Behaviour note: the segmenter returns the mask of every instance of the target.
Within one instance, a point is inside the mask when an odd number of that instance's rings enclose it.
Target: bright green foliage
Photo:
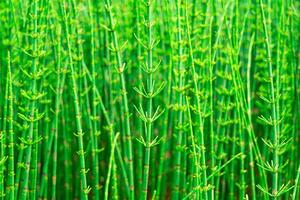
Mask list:
[[[0,0],[0,199],[18,200],[53,199],[91,199],[138,200],[156,199],[227,200],[246,199],[261,200],[300,199],[300,90],[300,2],[294,0],[72,0]]]

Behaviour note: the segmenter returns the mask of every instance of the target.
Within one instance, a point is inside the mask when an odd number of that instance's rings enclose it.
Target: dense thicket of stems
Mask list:
[[[0,199],[18,200],[39,199],[122,199],[175,199],[207,200],[264,199],[280,200],[287,199],[298,200],[300,196],[300,120],[299,70],[300,66],[300,2],[292,0],[88,0],[2,0],[0,4]]]

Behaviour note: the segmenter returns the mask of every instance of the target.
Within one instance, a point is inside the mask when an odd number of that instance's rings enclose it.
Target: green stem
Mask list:
[[[272,142],[277,145],[279,141],[278,112],[276,105],[278,100],[277,101],[277,97],[275,100],[275,92],[274,83],[273,76],[274,78],[273,72],[272,59],[270,42],[269,41],[269,34],[267,28],[266,20],[262,0],[260,0],[260,6],[262,18],[263,27],[265,40],[267,56],[267,62],[269,70],[269,76],[270,86],[272,110],[272,119],[274,124],[273,127],[274,131],[272,137]],[[272,178],[272,192],[275,196],[272,199],[277,200],[278,186],[278,170],[277,170],[273,173]],[[279,158],[278,151],[279,150],[275,149],[273,154],[273,158],[274,166],[279,167]]]
[[[117,67],[121,84],[122,100],[124,108],[125,120],[124,124],[125,128],[126,144],[127,145],[126,152],[126,156],[125,160],[127,164],[128,168],[130,193],[130,200],[134,200],[135,196],[134,189],[135,189],[134,182],[134,177],[133,172],[134,174],[132,151],[132,138],[130,127],[130,116],[128,104],[128,100],[126,86],[124,71],[125,69],[125,63],[123,63],[121,51],[119,45],[117,33],[115,29],[115,23],[112,10],[112,5],[110,0],[105,0],[106,5],[106,9],[109,16],[109,20],[111,32],[114,48],[116,49]]]
[[[8,78],[7,80],[9,84],[9,90],[8,97],[9,101],[8,114],[8,120],[9,124],[8,125],[9,129],[8,136],[8,174],[7,185],[6,190],[9,192],[5,195],[7,195],[7,199],[12,200],[14,199],[14,175],[15,171],[14,160],[14,151],[15,153],[14,146],[15,144],[14,139],[14,135],[13,114],[13,99],[14,101],[13,94],[12,78],[11,67],[11,63],[10,52],[8,52]]]
[[[85,162],[83,136],[84,135],[82,127],[81,118],[81,113],[79,105],[78,94],[78,92],[76,80],[76,75],[73,62],[72,47],[70,39],[69,27],[67,19],[67,15],[64,5],[63,8],[63,15],[67,41],[68,53],[69,63],[71,71],[71,76],[73,91],[74,104],[76,117],[76,125],[77,131],[76,135],[78,144],[78,151],[80,166],[80,175],[81,183],[80,181],[81,197],[82,199],[87,200],[88,198],[88,193],[90,189],[88,185],[87,186],[87,181],[86,176],[87,170],[85,166]]]

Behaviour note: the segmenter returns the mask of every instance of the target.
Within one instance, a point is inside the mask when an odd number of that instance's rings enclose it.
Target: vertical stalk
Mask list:
[[[183,113],[182,108],[184,105],[183,95],[183,91],[180,91],[183,89],[184,85],[184,73],[185,75],[182,59],[183,52],[182,41],[182,37],[181,16],[181,0],[177,0],[176,2],[176,6],[177,38],[177,55],[178,59],[177,64],[177,71],[179,78],[177,99],[179,108],[178,115],[178,124],[177,122],[178,128],[175,152],[174,165],[175,170],[173,176],[173,187],[171,197],[172,195],[172,199],[176,200],[180,199],[180,195],[179,191],[180,187],[180,180],[181,174],[180,176],[181,166],[181,149],[183,133]]]
[[[96,99],[96,81],[97,75],[95,67],[95,44],[94,46],[95,40],[94,17],[92,10],[92,7],[91,0],[88,1],[89,7],[89,12],[91,24],[91,29],[90,27],[91,33],[91,44],[90,42],[91,48],[91,57],[92,77],[92,117],[93,133],[92,137],[94,137],[93,142],[93,148],[92,152],[93,156],[93,175],[94,175],[93,179],[94,183],[94,198],[99,200],[100,196],[99,173],[99,162],[98,153],[99,155],[98,148],[98,137],[100,134],[98,128],[97,122],[98,122],[97,104]]]
[[[111,176],[114,166],[115,159],[114,156],[115,152],[115,148],[117,144],[118,136],[119,138],[119,134],[118,132],[114,138],[112,138],[113,140],[111,144],[112,144],[110,156],[109,160],[108,169],[108,173],[105,185],[104,198],[104,200],[107,200],[108,198],[109,185]]]
[[[124,71],[125,69],[125,63],[123,63],[121,51],[119,45],[117,33],[115,29],[115,21],[113,15],[112,9],[112,5],[110,0],[105,0],[106,5],[106,9],[109,16],[109,21],[113,43],[115,50],[116,50],[117,68],[119,75],[120,83],[121,81],[122,100],[124,108],[125,119],[124,126],[125,126],[126,144],[127,148],[126,149],[126,158],[125,160],[127,163],[129,178],[130,196],[130,200],[134,200],[135,196],[134,189],[135,191],[134,181],[134,177],[133,173],[134,173],[132,153],[132,142],[130,126],[130,116],[128,104],[128,100],[126,86]]]
[[[137,148],[137,186],[137,193],[138,195],[142,194],[142,182],[143,174],[142,170],[143,166],[143,149],[142,145],[138,145]],[[137,56],[136,54],[137,61],[136,59],[138,70],[138,82],[141,87],[142,84],[142,70],[140,66],[141,64],[141,59],[142,51],[141,44],[138,42],[136,42],[137,47],[136,52]],[[141,34],[140,25],[140,10],[138,1],[134,1],[135,13],[136,16],[135,17],[136,30],[135,31],[137,39],[138,37],[139,39]],[[141,135],[143,132],[143,123],[142,121],[138,121],[138,131]],[[143,99],[141,95],[139,95],[138,104],[141,105],[143,104]]]
[[[5,90],[5,95],[4,99],[5,99],[4,103],[3,120],[3,124],[2,131],[0,131],[0,160],[3,161],[4,161],[5,157],[6,140],[7,136],[7,116],[8,108],[7,110],[8,105],[8,101],[9,101],[8,97],[9,93],[9,83],[6,77]],[[5,195],[4,188],[4,172],[5,166],[4,164],[0,164],[0,198],[3,199],[4,199]]]
[[[29,187],[29,199],[36,199],[37,174],[38,172],[37,166],[38,164],[38,123],[35,123],[35,125],[33,131],[33,139],[34,141],[32,149],[32,157],[30,167],[29,178],[30,176]],[[38,117],[36,113],[35,116],[36,119]]]
[[[199,135],[200,154],[200,165],[202,172],[200,186],[204,188],[207,184],[206,160],[205,155],[204,131],[203,128],[203,120],[201,114],[201,107],[200,92],[198,86],[198,80],[197,73],[195,68],[194,53],[192,43],[191,35],[192,35],[189,23],[188,17],[187,2],[186,5],[186,14],[185,19],[186,17],[187,30],[188,44],[189,50],[189,54],[191,62],[193,81],[194,89],[195,89],[198,117],[199,129],[200,137]],[[203,195],[202,192],[200,191],[200,198],[208,199],[208,195],[206,190]],[[196,165],[196,173],[197,179],[199,174],[198,169],[198,165]],[[194,158],[197,159],[197,153]]]
[[[148,94],[153,94],[154,90],[153,85],[153,72],[151,71],[153,66],[152,61],[152,48],[153,43],[152,38],[152,28],[153,24],[152,19],[152,10],[151,12],[153,0],[149,0],[146,4],[148,17],[147,25],[146,26],[148,27],[147,32],[148,45],[147,54],[147,68],[148,68],[150,72],[148,75],[147,84],[147,88]],[[149,177],[150,159],[151,147],[149,146],[145,146],[144,168],[143,177],[142,199],[147,200],[148,185]],[[146,133],[146,143],[150,145],[152,134],[152,126],[153,126],[151,121],[145,123],[146,130],[145,135]],[[148,116],[152,118],[153,107],[152,109],[153,100],[153,96],[148,99],[147,112]]]
[[[36,101],[38,101],[34,99],[30,102],[29,123],[29,131],[27,135],[26,139],[29,144],[27,147],[25,154],[25,168],[22,172],[22,179],[21,183],[20,188],[21,193],[19,195],[19,199],[23,200],[27,200],[28,191],[29,173],[31,161],[32,153],[32,143],[35,143],[33,135],[34,133],[34,129],[36,125],[37,121],[35,117],[38,112],[38,110],[36,106]],[[33,22],[33,35],[35,35],[32,39],[32,51],[35,56],[33,57],[32,62],[32,67],[31,71],[34,76],[36,75],[38,59],[38,40],[37,36],[38,32],[38,4],[37,0],[32,0],[33,6],[32,16]],[[39,77],[32,77],[33,81],[32,79],[30,90],[31,90],[33,95],[37,95],[37,78]]]
[[[262,0],[260,0],[260,7],[262,18],[262,19],[265,41],[267,56],[267,60],[269,73],[271,98],[272,110],[273,131],[272,140],[273,144],[277,145],[279,141],[279,137],[278,116],[278,111],[276,105],[278,100],[276,99],[275,98],[275,90],[273,76],[274,78],[273,72],[272,59],[270,42],[269,41],[269,35],[267,27],[266,20],[263,3]],[[274,171],[276,172],[273,172],[272,179],[272,192],[275,196],[272,199],[277,200],[278,186],[278,170]],[[279,161],[278,148],[274,149],[273,158],[274,165],[277,169],[279,167]]]
[[[247,74],[247,96],[248,108],[247,112],[249,123],[247,130],[250,132],[252,128],[253,124],[252,123],[252,112],[251,114],[252,109],[252,105],[251,98],[252,100],[251,89],[251,67],[252,61],[251,63],[252,50],[254,39],[255,34],[253,34],[250,41],[248,53],[248,57]],[[256,200],[256,195],[255,174],[254,165],[255,161],[253,155],[253,143],[251,142],[251,138],[249,138],[248,143],[249,141],[250,164],[249,162],[251,177],[251,195],[253,200]]]
[[[8,120],[9,124],[8,125],[9,129],[8,134],[8,174],[7,185],[6,189],[8,193],[5,195],[7,195],[7,199],[12,200],[14,199],[14,175],[15,171],[14,160],[14,144],[15,146],[14,135],[13,116],[14,115],[13,104],[13,99],[14,101],[13,94],[12,78],[11,67],[11,61],[10,52],[8,52],[8,73],[7,80],[9,84],[9,89],[8,98],[9,102],[8,113]]]
[[[215,18],[211,17],[209,27],[209,41],[208,45],[209,51],[209,66],[208,64],[209,70],[208,68],[209,74],[209,105],[210,113],[209,120],[210,128],[209,126],[210,134],[210,147],[211,161],[211,165],[212,173],[214,172],[215,166],[215,158],[216,154],[215,152],[216,146],[215,142],[214,125],[214,115],[213,100],[214,96],[213,89],[213,78],[214,80],[213,73],[213,62],[212,51],[213,45],[212,47],[213,31],[213,23],[214,19]],[[212,177],[211,180],[210,184],[213,186],[215,185],[214,177]],[[214,191],[212,188],[210,199],[213,199],[214,193],[213,195]]]
[[[65,5],[65,1],[63,1],[63,21],[65,26],[67,45],[68,51],[68,55],[71,72],[71,76],[73,91],[74,104],[76,117],[76,123],[77,133],[74,135],[77,137],[78,147],[79,151],[78,151],[80,166],[80,186],[81,198],[85,200],[89,199],[88,198],[88,193],[90,189],[88,185],[87,184],[86,173],[88,172],[85,166],[85,162],[83,136],[84,135],[82,127],[81,118],[81,113],[79,105],[78,92],[76,80],[76,73],[74,68],[72,52],[71,50],[72,48],[70,37],[68,21]]]

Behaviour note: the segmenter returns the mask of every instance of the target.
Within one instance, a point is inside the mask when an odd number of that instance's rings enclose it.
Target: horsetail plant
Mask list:
[[[9,101],[8,106],[8,156],[8,174],[7,185],[6,187],[7,193],[6,195],[8,199],[14,199],[14,168],[15,170],[14,161],[14,139],[13,120],[13,95],[12,82],[11,63],[10,52],[8,52],[7,61],[8,67],[7,72],[8,92],[8,96],[7,96]]]
[[[88,194],[90,190],[90,188],[87,184],[86,174],[88,171],[85,166],[85,155],[83,143],[83,137],[84,133],[83,133],[81,117],[81,113],[78,100],[78,94],[77,85],[75,77],[75,71],[73,63],[73,56],[71,50],[72,48],[70,39],[69,26],[68,20],[67,13],[65,6],[64,4],[63,7],[63,20],[66,34],[67,34],[68,55],[71,71],[71,75],[73,91],[74,99],[74,104],[76,116],[76,123],[77,133],[73,133],[78,139],[78,153],[80,161],[80,176],[81,180],[80,182],[81,194],[81,198],[86,199],[88,199]]]
[[[18,199],[26,199],[29,191],[29,183],[30,167],[36,167],[36,160],[32,158],[37,150],[37,146],[38,138],[36,129],[37,121],[41,119],[44,115],[38,113],[37,102],[40,98],[44,96],[44,93],[40,93],[38,90],[37,82],[41,75],[40,71],[38,69],[38,60],[41,55],[41,53],[38,48],[38,5],[37,1],[33,1],[31,17],[32,23],[33,28],[32,33],[29,33],[29,40],[32,40],[31,54],[24,50],[26,54],[32,58],[32,68],[30,73],[24,71],[25,75],[31,78],[30,91],[24,91],[20,94],[25,98],[27,98],[30,103],[29,114],[26,116],[20,113],[18,116],[23,120],[29,123],[28,134],[23,138],[19,139],[26,145],[24,159],[24,169],[21,171],[22,177],[20,184],[20,188],[18,196]],[[31,181],[36,181],[36,177],[35,175]],[[31,159],[34,163],[31,164]],[[37,186],[35,184],[33,187]]]
[[[147,107],[146,112],[141,104],[139,108],[135,107],[139,117],[144,122],[145,128],[145,137],[141,136],[140,139],[136,139],[145,147],[145,158],[143,167],[144,169],[143,176],[142,199],[148,199],[147,193],[149,189],[148,188],[150,161],[151,152],[151,148],[159,143],[161,139],[157,135],[153,140],[153,126],[155,121],[162,115],[163,111],[160,111],[160,107],[154,108],[154,98],[160,93],[164,86],[164,81],[156,89],[155,84],[155,80],[153,80],[153,73],[157,71],[159,67],[160,63],[153,65],[153,53],[154,47],[159,43],[153,37],[152,32],[152,28],[155,23],[152,19],[152,12],[154,1],[144,2],[147,8],[147,20],[145,20],[144,25],[147,29],[146,31],[147,35],[147,44],[144,44],[140,38],[136,38],[140,44],[146,48],[147,52],[147,62],[141,66],[147,77],[147,83],[146,87],[142,84],[142,89],[134,88],[137,93],[147,99]]]
[[[209,1],[187,0],[107,0],[103,2],[94,0],[83,1],[75,0],[4,0],[0,4],[0,199],[106,199],[136,199],[233,200],[238,199],[295,200],[300,198],[299,141],[299,96],[300,2],[293,0],[213,0]]]
[[[175,150],[176,150],[176,154],[174,162],[174,166],[175,172],[174,170],[173,180],[172,199],[176,199],[176,200],[180,198],[179,192],[180,188],[180,182],[181,172],[180,174],[181,166],[181,157],[183,133],[184,125],[184,121],[183,117],[185,108],[184,101],[184,94],[183,94],[185,89],[184,84],[184,74],[186,73],[183,64],[183,51],[182,28],[181,24],[182,8],[181,0],[176,0],[176,25],[177,39],[176,37],[177,43],[177,56],[176,54],[177,62],[177,68],[175,71],[176,77],[177,75],[176,85],[174,89],[176,93],[176,96],[178,108],[177,123],[176,127],[177,131],[176,145]]]
[[[113,41],[111,48],[111,51],[115,53],[117,62],[117,67],[115,67],[115,68],[119,74],[119,76],[121,84],[121,88],[122,98],[124,109],[125,120],[124,124],[126,141],[127,145],[127,149],[125,153],[126,157],[127,166],[129,173],[130,195],[130,199],[134,199],[134,183],[133,168],[132,147],[132,142],[130,124],[130,118],[129,120],[130,115],[129,111],[127,93],[124,72],[126,66],[122,58],[122,51],[125,47],[126,43],[122,44],[124,45],[119,46],[119,43],[117,33],[115,29],[116,27],[115,20],[113,16],[112,5],[110,0],[106,0],[105,3],[105,8],[109,16],[109,27],[104,26],[107,30],[111,32],[112,41]]]

